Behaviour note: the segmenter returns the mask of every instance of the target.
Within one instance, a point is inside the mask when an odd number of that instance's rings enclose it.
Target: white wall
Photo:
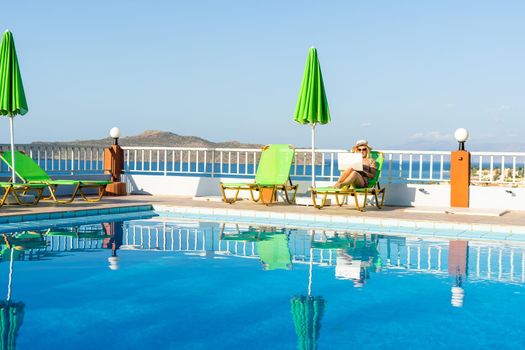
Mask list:
[[[196,197],[203,196],[220,196],[220,190],[219,185],[220,181],[229,182],[252,182],[248,179],[196,177],[183,176],[141,175],[126,175],[124,180],[128,182],[128,193],[145,193],[155,195],[175,195]],[[450,185],[405,184],[385,184],[386,191],[385,204],[399,206],[436,207],[450,207]],[[470,208],[477,208],[517,210],[525,210],[525,188],[471,186],[470,195]],[[298,181],[299,187],[298,194],[306,194],[311,182]],[[249,193],[242,190],[238,197],[249,198]],[[328,186],[328,182],[318,181],[316,186]]]

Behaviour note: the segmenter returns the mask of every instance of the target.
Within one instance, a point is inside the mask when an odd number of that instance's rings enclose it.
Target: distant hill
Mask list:
[[[123,146],[164,147],[195,147],[218,148],[258,148],[262,146],[258,144],[244,144],[237,141],[214,142],[195,136],[184,136],[169,132],[153,130],[148,130],[139,135],[123,137],[119,139],[119,145]],[[88,146],[105,146],[113,144],[113,140],[110,137],[96,140],[79,140],[60,142],[42,142],[38,141],[31,143],[35,145],[45,145],[49,144],[65,146],[65,145]]]

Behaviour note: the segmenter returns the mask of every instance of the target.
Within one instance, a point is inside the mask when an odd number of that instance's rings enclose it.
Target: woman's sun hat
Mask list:
[[[364,139],[359,139],[361,140],[356,141],[355,145],[352,149],[353,151],[357,150],[358,147],[365,146],[370,150],[373,149],[368,145],[368,141]]]

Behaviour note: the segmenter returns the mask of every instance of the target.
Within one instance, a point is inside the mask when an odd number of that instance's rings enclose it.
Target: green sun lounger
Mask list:
[[[63,204],[72,202],[78,194],[85,200],[89,202],[97,202],[102,198],[105,188],[112,181],[80,180],[54,180],[30,157],[18,151],[15,151],[15,163],[16,167],[15,171],[17,176],[21,178],[26,184],[35,185],[45,185],[50,192],[50,196],[45,199],[53,199],[55,203]],[[66,185],[75,186],[71,197],[65,200],[59,200],[56,196],[56,191],[59,186],[67,186]],[[11,168],[11,152],[7,151],[0,154],[0,158]],[[90,198],[83,190],[93,188],[98,189],[98,195]]]
[[[271,195],[266,198],[273,199],[277,191],[283,191],[287,202],[291,204],[294,202],[298,186],[291,183],[290,176],[290,170],[295,154],[295,150],[292,145],[284,144],[272,144],[263,148],[257,170],[254,183],[225,183],[221,182],[220,185],[223,201],[230,204],[237,201],[238,195],[241,190],[248,190],[253,201],[258,202],[259,200],[267,206],[271,201],[265,200],[265,196],[261,195],[263,190],[267,189],[271,190]],[[229,200],[226,195],[226,190],[232,190],[236,191],[233,199]],[[288,191],[293,191],[292,197],[290,198]],[[259,192],[257,198],[253,193]]]
[[[340,188],[326,187],[312,188],[311,191],[313,206],[319,209],[325,206],[327,197],[329,195],[335,196],[337,205],[342,206],[345,202],[348,196],[354,196],[356,208],[361,211],[364,211],[367,203],[368,195],[374,195],[376,207],[380,209],[383,207],[385,192],[385,188],[380,188],[379,180],[384,160],[384,157],[382,153],[377,151],[371,151],[371,157],[376,161],[377,169],[374,178],[368,180],[368,186],[363,188],[344,187]],[[321,205],[317,205],[316,198],[317,195],[323,195]],[[364,196],[363,205],[360,205],[358,198],[359,194]]]
[[[4,205],[8,198],[10,194],[19,205],[29,206],[38,204],[38,203],[42,197],[43,191],[46,186],[42,184],[15,183],[8,182],[0,182],[0,189],[3,190],[3,194],[0,200],[0,208]],[[23,200],[20,196],[20,194],[24,195],[28,194],[32,194],[34,199],[28,202]]]

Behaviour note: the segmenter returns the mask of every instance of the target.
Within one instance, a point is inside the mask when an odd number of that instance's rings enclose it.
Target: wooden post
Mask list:
[[[470,175],[470,154],[468,151],[460,150],[451,152],[450,177],[450,203],[451,207],[462,207],[469,208],[469,197]]]
[[[104,174],[111,174],[111,179],[113,183],[106,187],[106,194],[111,195],[120,196],[127,195],[126,184],[122,182],[120,182],[122,173],[124,168],[124,153],[122,149],[119,145],[114,144],[104,150]]]

